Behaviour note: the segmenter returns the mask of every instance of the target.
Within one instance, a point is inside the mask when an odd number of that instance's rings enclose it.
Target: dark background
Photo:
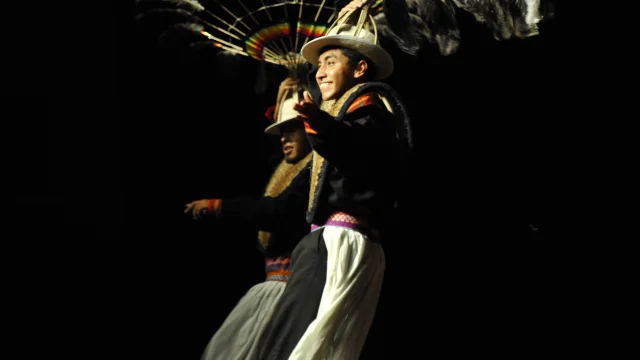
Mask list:
[[[25,149],[13,164],[21,176],[11,191],[17,205],[11,220],[25,240],[16,247],[32,267],[24,265],[23,276],[37,267],[38,294],[27,298],[52,319],[47,325],[68,324],[74,335],[62,343],[112,352],[122,344],[134,346],[122,353],[140,358],[198,358],[212,335],[241,296],[264,277],[261,256],[256,250],[252,231],[209,222],[196,222],[182,215],[185,203],[196,199],[260,193],[268,177],[267,158],[279,150],[275,141],[261,132],[268,123],[262,114],[274,99],[283,71],[268,65],[269,87],[265,94],[255,95],[254,87],[260,64],[255,60],[157,47],[152,32],[136,27],[132,0],[115,6],[117,29],[108,34],[99,57],[84,59],[97,65],[84,69],[87,94],[66,98],[54,92],[5,97],[3,107],[18,110]],[[389,81],[405,100],[412,118],[416,145],[412,177],[407,186],[413,195],[405,210],[405,221],[395,241],[385,244],[388,266],[378,314],[363,359],[399,358],[412,353],[483,354],[544,353],[557,343],[573,318],[570,302],[563,297],[570,289],[571,270],[565,259],[569,245],[554,236],[568,203],[565,192],[576,154],[570,143],[572,125],[570,97],[581,84],[575,80],[574,60],[588,54],[590,49],[569,45],[573,34],[561,7],[554,21],[542,25],[539,37],[498,43],[473,19],[462,19],[463,44],[458,54],[444,58],[429,48],[413,59],[388,46],[396,62],[396,72]]]

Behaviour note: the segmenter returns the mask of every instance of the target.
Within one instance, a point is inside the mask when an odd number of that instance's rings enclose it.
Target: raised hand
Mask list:
[[[317,115],[320,110],[318,106],[312,99],[308,91],[304,91],[304,99],[298,103],[294,105],[294,110],[298,111],[299,117],[304,118],[303,120],[307,121],[312,124],[313,124],[316,119]]]
[[[277,120],[279,105],[284,99],[284,97],[287,92],[288,91],[296,89],[299,85],[299,81],[292,78],[288,77],[282,81],[279,87],[276,102],[276,107],[273,118]]]
[[[353,0],[348,4],[341,9],[339,13],[338,18],[342,18],[343,15],[348,12],[353,11],[357,9],[362,8],[363,4],[366,1],[360,0]]]
[[[305,128],[308,133],[316,133],[323,130],[326,123],[333,120],[333,117],[326,112],[321,110],[317,104],[312,99],[308,91],[304,91],[304,100],[294,104],[294,108],[299,114],[297,118],[305,122]]]
[[[190,202],[191,203],[186,204],[186,207],[183,213],[187,214],[191,213],[194,220],[198,220],[205,216],[209,214],[209,199],[201,199],[203,200],[198,200]]]
[[[293,89],[297,86],[299,85],[299,81],[295,79],[288,77],[286,79],[282,81],[279,87],[279,91],[281,91],[289,89]]]

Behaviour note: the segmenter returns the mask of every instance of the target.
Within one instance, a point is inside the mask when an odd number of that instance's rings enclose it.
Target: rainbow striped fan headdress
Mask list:
[[[189,42],[207,43],[229,54],[245,56],[258,60],[284,66],[295,76],[305,65],[305,61],[300,55],[300,50],[307,42],[324,35],[337,16],[334,1],[320,0],[155,0],[138,0],[139,14],[137,18],[162,17],[168,24],[163,36],[174,36],[177,32],[190,33]]]

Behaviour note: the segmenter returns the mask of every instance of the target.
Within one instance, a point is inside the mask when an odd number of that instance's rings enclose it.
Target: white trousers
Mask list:
[[[327,276],[317,316],[307,329],[290,356],[288,360],[358,360],[374,318],[383,280],[385,264],[385,257],[381,246],[369,240],[361,233],[347,228],[334,226],[325,226],[323,236],[327,250]]]

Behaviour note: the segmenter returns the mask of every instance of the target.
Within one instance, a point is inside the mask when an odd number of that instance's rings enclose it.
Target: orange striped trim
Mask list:
[[[356,99],[349,107],[346,113],[350,113],[360,108],[365,106],[370,105],[377,103],[377,95],[374,93],[370,93],[363,95]]]
[[[319,134],[313,129],[312,129],[308,122],[304,121],[305,132],[308,134]]]
[[[274,276],[278,276],[289,277],[291,273],[291,270],[289,269],[286,270],[282,269],[278,269],[280,270],[275,270],[267,273],[267,278]]]
[[[210,213],[213,213],[217,215],[220,213],[222,204],[222,200],[213,198],[214,199],[209,199],[208,204],[208,209]]]
[[[350,113],[356,110],[365,106],[370,105],[377,103],[378,99],[376,93],[370,93],[361,96],[352,103],[347,110],[347,113]],[[318,134],[316,130],[314,130],[306,121],[304,122],[305,132],[308,134]]]

